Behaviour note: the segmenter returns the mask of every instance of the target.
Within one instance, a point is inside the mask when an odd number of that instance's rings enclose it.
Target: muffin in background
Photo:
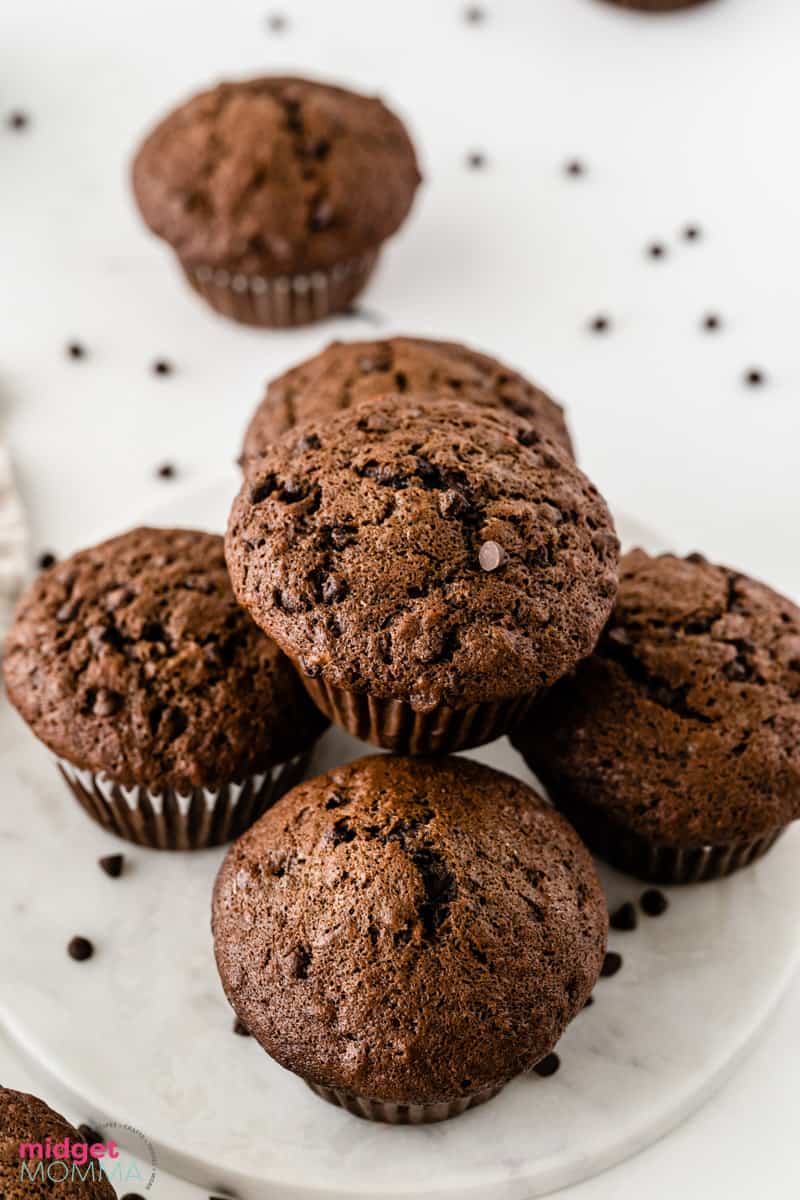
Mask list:
[[[462,401],[401,395],[373,399],[332,416],[313,418],[288,431],[258,458],[233,504],[226,541],[226,555],[235,594],[257,623],[298,665],[308,692],[325,714],[357,736],[398,753],[440,753],[478,745],[509,731],[538,695],[592,651],[614,603],[618,549],[612,519],[603,500],[565,450],[544,438],[524,418]]]
[[[70,1160],[61,1158],[27,1159],[21,1157],[21,1144],[26,1142],[42,1145],[49,1139],[53,1145],[69,1139],[72,1144],[85,1142],[82,1133],[40,1099],[31,1095],[0,1086],[0,1195],[6,1200],[34,1200],[46,1196],[54,1200],[116,1200],[115,1192],[101,1167],[102,1159],[93,1159],[87,1155],[87,1161],[73,1169]],[[44,1178],[36,1177],[36,1167],[43,1167]],[[23,1163],[29,1170],[30,1176],[23,1174]]]
[[[106,829],[132,841],[157,848],[190,849],[221,843],[238,835],[282,793],[301,778],[312,745],[327,724],[308,699],[290,663],[237,605],[229,584],[220,536],[189,530],[138,528],[67,558],[39,576],[21,602],[6,641],[3,667],[8,696],[35,734],[56,755],[62,775],[85,810]]]
[[[553,690],[512,738],[555,802],[595,852],[629,873],[657,882],[684,883],[724,876],[765,854],[789,822],[800,816],[800,610],[788,599],[737,571],[709,563],[701,555],[652,557],[637,549],[622,558],[617,606],[594,654]]]
[[[507,410],[530,421],[539,432],[574,453],[563,410],[550,396],[506,364],[458,343],[411,337],[393,337],[374,341],[333,342],[317,355],[301,363],[269,383],[265,396],[255,411],[245,435],[240,461],[246,474],[251,460],[256,458],[284,432],[311,417],[331,415],[358,403],[388,393],[448,396]]]
[[[494,1097],[510,1079],[541,1062],[588,999],[604,959],[608,922],[605,900],[590,856],[572,829],[542,798],[518,780],[467,759],[407,759],[380,754],[347,764],[298,786],[232,846],[221,868],[214,889],[212,923],[216,959],[224,990],[238,1017],[273,1059],[303,1077],[319,1096],[365,1118],[396,1124],[445,1120]]]
[[[223,83],[188,100],[160,122],[142,144],[133,164],[133,189],[146,225],[172,247],[191,286],[218,312],[252,326],[281,327],[306,324],[346,307],[365,286],[384,242],[405,221],[420,179],[414,148],[401,121],[381,101],[338,87],[293,77],[267,77]]]

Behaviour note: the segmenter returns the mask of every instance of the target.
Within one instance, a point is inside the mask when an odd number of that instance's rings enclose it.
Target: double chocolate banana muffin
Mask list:
[[[544,1059],[587,999],[603,963],[608,921],[604,897],[591,858],[571,828],[538,795],[518,780],[466,759],[424,760],[378,755],[341,766],[292,790],[230,849],[214,889],[212,925],[217,963],[227,998],[250,1032],[277,1062],[302,1076],[320,1096],[361,1116],[392,1122],[440,1121],[493,1097],[510,1079]]]
[[[483,743],[511,729],[534,698],[590,653],[611,610],[616,590],[618,543],[606,503],[563,448],[546,440],[522,417],[456,400],[387,395],[289,430],[255,462],[233,506],[225,546],[234,592],[255,621],[298,664],[309,692],[324,712],[358,736],[395,751],[434,753]]]
[[[52,1144],[69,1139],[72,1144],[86,1141],[79,1131],[42,1101],[32,1095],[0,1087],[0,1196],[7,1200],[116,1200],[114,1190],[100,1167],[100,1160],[90,1159],[73,1172],[70,1160],[51,1158],[35,1159],[21,1158],[21,1143],[44,1144],[48,1138]],[[43,1167],[44,1179],[36,1176],[37,1167]],[[23,1163],[27,1171],[23,1176]]]
[[[290,663],[237,605],[226,573],[222,537],[190,530],[139,528],[68,558],[42,574],[22,600],[6,642],[3,666],[8,696],[35,733],[59,759],[62,772],[82,805],[106,828],[136,842],[168,848],[186,848],[223,842],[239,834],[284,790],[299,780],[310,748],[326,723],[307,697]]]
[[[667,554],[653,559],[639,549],[622,559],[617,606],[595,653],[578,667],[574,677],[558,684],[515,735],[515,742],[554,800],[597,853],[640,877],[665,882],[687,882],[726,874],[764,854],[787,824],[800,816],[800,608],[764,585],[694,554],[685,560]]]
[[[247,429],[242,450],[243,470],[287,430],[309,418],[330,415],[386,393],[449,396],[509,411],[528,420],[542,433],[571,453],[573,449],[561,406],[517,372],[497,360],[458,343],[406,337],[398,337],[375,341],[333,342],[319,354],[297,366],[271,382]]]
[[[153,130],[138,152],[133,167],[133,188],[147,226],[171,245],[190,284],[219,312],[243,322],[264,326],[298,325],[321,318],[349,304],[365,285],[384,241],[397,230],[408,214],[420,179],[414,149],[402,122],[380,101],[334,86],[296,78],[278,76],[222,83],[182,104]]]

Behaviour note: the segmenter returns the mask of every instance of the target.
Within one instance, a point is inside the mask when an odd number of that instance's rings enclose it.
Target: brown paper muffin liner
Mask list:
[[[667,884],[688,884],[722,878],[750,864],[767,853],[787,827],[783,826],[753,838],[737,840],[728,843],[690,848],[656,844],[606,819],[602,813],[559,796],[556,806],[569,820],[592,852],[618,869],[648,882]]]
[[[238,783],[231,782],[215,788],[196,788],[185,794],[171,787],[155,792],[143,786],[126,787],[109,779],[107,775],[80,769],[62,759],[56,760],[59,771],[77,800],[90,816],[107,830],[131,842],[157,849],[178,850],[201,849],[234,840],[287,791],[301,780],[311,754],[309,750],[260,774],[253,775]]]
[[[502,1090],[504,1084],[494,1085],[472,1095],[452,1101],[429,1104],[383,1102],[361,1096],[343,1089],[329,1087],[306,1080],[307,1084],[315,1094],[330,1103],[344,1108],[351,1113],[364,1119],[399,1125],[432,1123],[449,1119],[490,1100]]]
[[[428,712],[418,712],[402,700],[382,699],[341,689],[320,678],[310,678],[296,662],[297,670],[310,697],[325,715],[353,735],[376,746],[398,753],[417,755],[451,753],[485,744],[509,732],[523,719],[533,702],[532,695],[508,700],[477,703],[462,709],[455,709],[442,705]]]
[[[190,284],[216,311],[238,322],[265,328],[285,328],[305,325],[324,318],[348,306],[366,285],[380,252],[376,249],[327,269],[274,277],[236,272],[208,266],[189,267],[182,264],[184,273]]]

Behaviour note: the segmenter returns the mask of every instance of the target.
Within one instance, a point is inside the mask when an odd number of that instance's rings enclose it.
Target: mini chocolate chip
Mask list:
[[[47,551],[43,551],[39,556],[37,560],[37,567],[41,570],[46,570],[53,566],[57,561],[56,556],[53,552]]]
[[[507,555],[504,548],[494,541],[490,540],[483,543],[479,550],[479,563],[481,568],[487,572],[491,572],[501,567],[507,559]]]
[[[469,506],[468,502],[464,495],[456,489],[449,489],[439,494],[438,503],[440,514],[444,517],[455,517],[463,514],[468,510]]]
[[[310,450],[320,449],[321,445],[320,439],[317,434],[313,433],[301,437],[297,444],[297,451],[304,454]]]
[[[123,705],[123,697],[117,692],[104,688],[100,688],[97,693],[92,711],[98,717],[108,717],[119,711]]]
[[[467,23],[476,24],[483,22],[486,16],[485,11],[481,6],[475,5],[470,5],[465,8],[464,13],[464,18]]]
[[[126,1193],[120,1200],[145,1200],[141,1195],[134,1193]]]
[[[560,1058],[555,1052],[551,1052],[537,1064],[533,1068],[534,1072],[541,1077],[545,1078],[554,1075],[558,1070],[560,1066]]]
[[[625,902],[610,915],[609,923],[612,928],[619,931],[634,931],[637,927],[638,919],[635,907],[632,902]]]
[[[8,115],[7,120],[7,124],[9,128],[16,131],[20,131],[28,127],[30,120],[28,114],[19,110],[15,110]]]
[[[765,381],[765,377],[763,372],[756,368],[750,368],[745,374],[744,378],[747,385],[755,387],[761,386]]]
[[[476,151],[468,153],[467,160],[467,164],[470,169],[482,169],[486,164],[486,157],[482,152]]]
[[[272,32],[284,32],[288,25],[287,19],[283,14],[276,13],[269,15],[267,22],[268,29]]]
[[[611,322],[609,318],[602,315],[598,315],[591,320],[590,325],[591,331],[597,333],[605,333],[609,331],[611,326]]]
[[[80,936],[75,936],[70,941],[67,948],[69,956],[78,961],[85,961],[92,957],[94,950],[93,944],[87,938]]]
[[[78,1130],[85,1142],[91,1145],[102,1144],[104,1140],[103,1134],[99,1132],[87,1123],[78,1124]]]
[[[643,911],[646,915],[653,917],[657,917],[661,915],[667,910],[669,903],[668,899],[660,890],[653,888],[645,891],[640,898],[640,904]]]
[[[348,590],[347,581],[340,575],[331,573],[327,576],[322,586],[322,595],[324,602],[331,603],[342,600],[346,597]]]
[[[707,331],[716,331],[720,329],[721,325],[721,318],[716,314],[710,313],[705,315],[702,322],[703,328]]]
[[[665,257],[666,253],[666,247],[661,243],[656,242],[650,244],[647,249],[647,252],[651,258],[658,259]]]
[[[310,227],[312,231],[317,232],[323,231],[329,228],[333,222],[335,216],[333,205],[327,199],[323,199],[316,204],[310,218]]]
[[[174,369],[172,364],[168,360],[160,359],[154,362],[151,369],[154,374],[161,376],[165,376],[171,374]]]
[[[76,602],[65,601],[59,608],[56,613],[56,620],[60,622],[69,622],[77,613],[80,605]]]
[[[305,675],[309,678],[313,679],[318,677],[321,673],[321,664],[310,661],[303,656],[298,657],[298,664]]]
[[[608,951],[605,956],[604,961],[601,968],[600,975],[605,978],[613,976],[621,969],[623,961],[622,957],[619,953],[612,951]]]
[[[114,854],[102,857],[98,861],[100,868],[110,877],[115,879],[120,877],[123,871],[124,863],[124,854]]]
[[[541,437],[536,430],[530,428],[528,429],[520,429],[517,434],[517,440],[519,444],[525,447],[530,447],[537,444],[541,441]]]
[[[708,560],[705,555],[699,552],[692,552],[686,556],[686,561],[693,564],[698,565],[706,564]]]
[[[584,1009],[589,1007],[593,1005],[595,1001],[594,1002],[594,997],[591,993],[587,998],[584,1005]]]
[[[697,225],[689,224],[683,228],[683,236],[685,240],[692,241],[698,240],[701,236],[702,231]]]
[[[174,464],[166,462],[159,465],[156,470],[157,477],[161,479],[168,480],[174,479],[177,473]]]
[[[69,342],[66,348],[68,357],[74,360],[80,360],[86,357],[87,353],[86,348],[80,342]]]
[[[583,175],[585,172],[584,164],[580,160],[574,159],[567,162],[565,166],[565,172],[569,175],[575,177]]]
[[[236,1018],[233,1023],[232,1027],[234,1034],[243,1037],[247,1037],[251,1036],[248,1027],[238,1018]]]

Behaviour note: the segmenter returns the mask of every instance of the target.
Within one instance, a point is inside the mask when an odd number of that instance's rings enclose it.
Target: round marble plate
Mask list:
[[[50,1079],[52,1096],[64,1092],[91,1123],[124,1122],[148,1135],[163,1168],[217,1193],[226,1189],[243,1198],[486,1197],[523,1200],[586,1178],[654,1141],[704,1100],[732,1068],[769,1015],[800,958],[800,834],[792,829],[764,861],[726,881],[670,891],[670,910],[660,919],[642,918],[636,932],[611,934],[611,946],[623,955],[622,971],[597,983],[594,1004],[577,1018],[560,1043],[561,1070],[548,1080],[532,1075],[516,1080],[493,1102],[446,1124],[408,1129],[365,1123],[316,1099],[300,1080],[275,1065],[251,1039],[237,1037],[216,975],[209,931],[209,896],[222,849],[186,855],[151,852],[121,843],[88,820],[72,800],[43,752],[3,700],[0,710],[0,846],[4,919],[0,925],[0,1023],[18,1048]],[[221,528],[236,478],[230,477],[201,492],[177,493],[149,521]],[[319,746],[314,771],[364,752],[364,746],[333,730]],[[503,739],[473,756],[530,779],[522,761]],[[639,896],[638,882],[602,869],[610,906]],[[66,956],[65,945],[76,932],[88,936],[98,947],[94,959],[78,965]],[[129,865],[122,878],[113,882],[96,867],[97,857],[123,849]],[[658,540],[622,519],[622,538],[659,550]]]

